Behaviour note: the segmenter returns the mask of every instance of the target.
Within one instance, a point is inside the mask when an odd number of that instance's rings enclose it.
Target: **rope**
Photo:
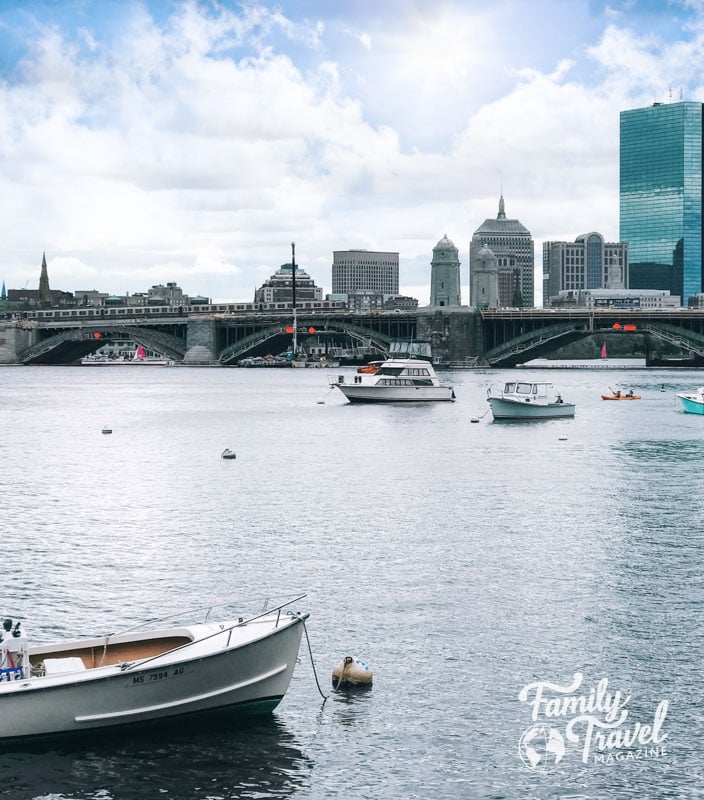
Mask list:
[[[331,384],[328,390],[323,397],[322,397],[318,400],[318,404],[325,404],[325,400],[328,395],[334,390],[335,386],[335,385]]]
[[[305,620],[300,614],[299,617],[303,625],[303,629],[305,633],[309,654],[314,676],[318,690],[323,699],[323,706],[329,696],[325,695],[321,688],[318,678],[314,661],[309,636]]]

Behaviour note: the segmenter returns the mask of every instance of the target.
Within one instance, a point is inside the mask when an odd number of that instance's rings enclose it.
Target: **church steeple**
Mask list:
[[[45,253],[43,253],[38,295],[39,295],[39,303],[42,305],[51,305],[51,291],[50,291],[48,275]]]
[[[499,212],[496,219],[502,220],[506,219],[504,199],[502,193],[499,202]]]

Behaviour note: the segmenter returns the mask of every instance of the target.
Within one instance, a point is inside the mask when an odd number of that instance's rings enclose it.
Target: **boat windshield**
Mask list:
[[[518,394],[530,394],[534,393],[534,388],[533,384],[524,382],[519,382],[516,384],[516,388],[515,392]]]
[[[397,367],[381,366],[377,372],[377,375],[381,376],[382,375],[398,376],[404,371],[404,367]]]
[[[504,388],[504,393],[511,394],[509,393],[514,393],[516,384],[512,382],[506,382]]]

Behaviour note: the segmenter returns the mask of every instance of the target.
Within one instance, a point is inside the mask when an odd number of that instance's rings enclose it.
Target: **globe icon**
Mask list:
[[[536,771],[547,771],[559,764],[565,753],[565,746],[563,737],[559,731],[546,724],[537,724],[524,731],[519,740],[519,755],[525,766]]]

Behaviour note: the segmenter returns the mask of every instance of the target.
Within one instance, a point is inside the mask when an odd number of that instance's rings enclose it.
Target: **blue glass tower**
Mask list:
[[[651,107],[620,112],[620,240],[628,242],[630,255],[629,288],[668,289],[682,298],[682,304],[686,305],[689,297],[702,291],[703,283],[702,263],[703,248],[702,221],[702,137],[704,106],[698,102],[681,102],[666,104],[655,103]]]

